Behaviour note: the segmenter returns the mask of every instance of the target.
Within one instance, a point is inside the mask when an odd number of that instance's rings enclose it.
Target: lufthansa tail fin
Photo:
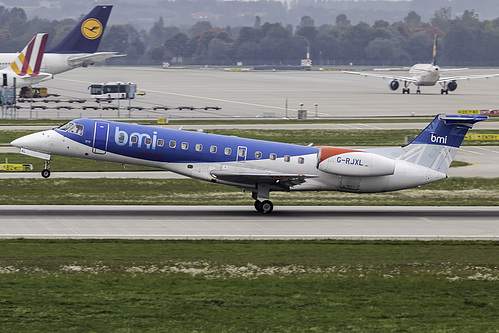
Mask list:
[[[18,76],[23,77],[27,75],[32,77],[36,76],[40,74],[40,69],[48,38],[48,34],[44,33],[39,33],[30,41],[22,51],[11,64],[8,68],[12,71]]]
[[[95,53],[98,48],[105,28],[112,8],[112,5],[99,5],[94,8],[61,42],[47,51],[47,53]]]
[[[434,39],[433,52],[433,56],[432,65],[435,66],[436,66],[437,60],[437,34],[435,34]]]
[[[439,172],[446,173],[456,153],[469,129],[477,122],[485,120],[489,117],[480,115],[449,115],[439,114],[411,143],[403,148],[405,152],[399,159],[430,168]]]

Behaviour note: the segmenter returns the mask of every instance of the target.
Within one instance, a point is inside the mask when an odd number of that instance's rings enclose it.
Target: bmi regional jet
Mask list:
[[[195,132],[92,119],[77,119],[51,130],[34,133],[14,140],[11,144],[19,148],[21,153],[47,160],[42,174],[43,178],[51,176],[48,167],[51,155],[56,155],[160,168],[204,181],[233,186],[252,193],[257,211],[266,214],[273,212],[273,205],[270,199],[270,191],[337,191],[361,193],[368,193],[401,190],[445,179],[447,171],[468,130],[477,122],[486,120],[488,116],[472,115],[449,115],[439,114],[410,144],[402,147],[368,149],[364,150],[326,146],[306,146]]]
[[[441,77],[440,72],[450,71],[465,70],[466,68],[441,69],[436,63],[436,49],[437,37],[435,34],[433,54],[433,60],[431,64],[419,63],[412,66],[409,70],[410,76],[402,76],[368,73],[364,72],[346,71],[343,73],[360,75],[368,77],[376,77],[390,80],[389,87],[393,92],[398,89],[401,83],[403,83],[402,94],[410,93],[409,85],[414,84],[417,88],[416,93],[421,94],[420,86],[434,86],[438,83],[441,87],[441,94],[447,94],[457,89],[457,81],[460,80],[483,79],[499,76],[499,74],[473,75],[465,76],[457,76]]]
[[[82,20],[60,43],[45,52],[41,65],[41,71],[55,75],[78,67],[91,65],[96,62],[105,60],[109,58],[119,56],[116,52],[97,52],[101,39],[109,17],[112,7],[111,5],[98,5],[86,16]],[[19,54],[17,53],[0,53],[0,68],[4,68],[11,64]]]

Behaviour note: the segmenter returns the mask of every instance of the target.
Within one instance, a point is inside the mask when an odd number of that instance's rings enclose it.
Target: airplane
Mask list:
[[[367,77],[377,77],[385,79],[390,79],[389,88],[393,91],[397,90],[402,82],[403,83],[402,94],[410,93],[409,85],[414,84],[417,88],[416,93],[420,95],[421,91],[420,86],[434,86],[438,83],[441,87],[441,94],[448,94],[449,91],[455,91],[457,88],[457,80],[484,79],[499,76],[499,74],[478,75],[460,76],[441,77],[439,73],[449,71],[465,70],[468,68],[462,68],[442,69],[436,64],[437,36],[435,34],[433,52],[433,58],[432,62],[428,64],[422,63],[414,64],[409,70],[409,74],[412,76],[402,76],[379,74],[351,71],[346,71],[343,73],[361,75]]]
[[[46,51],[42,61],[41,67],[42,71],[55,75],[78,67],[85,67],[99,61],[118,56],[117,52],[97,52],[105,28],[112,8],[112,5],[100,5],[95,7],[90,13],[83,18],[61,42]],[[18,55],[17,53],[0,53],[0,69],[9,65]]]
[[[204,181],[233,186],[252,193],[255,208],[259,213],[268,214],[273,211],[273,204],[270,200],[270,191],[338,191],[360,193],[369,193],[401,190],[426,184],[445,179],[447,171],[468,130],[477,122],[487,120],[487,115],[451,115],[439,114],[410,144],[400,147],[367,149],[363,150],[328,146],[307,146],[179,130],[93,119],[76,119],[57,128],[27,135],[12,141],[11,145],[20,148],[20,153],[45,159],[45,168],[41,175],[46,178],[50,176],[49,164],[51,155],[55,155],[159,168]]]
[[[51,79],[54,75],[40,72],[41,64],[48,38],[48,34],[44,33],[39,33],[27,44],[23,50],[12,62],[9,67],[0,70],[0,78],[2,78],[2,86],[16,86],[18,88],[38,83],[45,80]]]

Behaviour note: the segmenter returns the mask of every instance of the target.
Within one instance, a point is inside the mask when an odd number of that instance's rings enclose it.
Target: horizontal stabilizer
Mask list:
[[[96,62],[103,61],[109,58],[127,56],[125,55],[120,55],[119,56],[117,52],[97,52],[99,53],[94,53],[82,56],[76,56],[68,60],[68,64],[71,66],[75,66],[76,67],[81,66],[85,66],[90,65]]]

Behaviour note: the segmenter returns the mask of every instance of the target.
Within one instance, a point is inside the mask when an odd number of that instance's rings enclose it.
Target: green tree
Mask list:
[[[107,29],[106,30],[101,45],[100,49],[110,51],[114,51],[124,53],[129,45],[128,38],[128,34],[125,29],[123,25],[116,24]]]
[[[176,59],[176,63],[177,61],[178,63],[179,57],[184,57],[185,53],[189,40],[188,36],[184,33],[180,32],[174,36],[166,41],[164,45],[166,49],[167,50],[173,54]]]

